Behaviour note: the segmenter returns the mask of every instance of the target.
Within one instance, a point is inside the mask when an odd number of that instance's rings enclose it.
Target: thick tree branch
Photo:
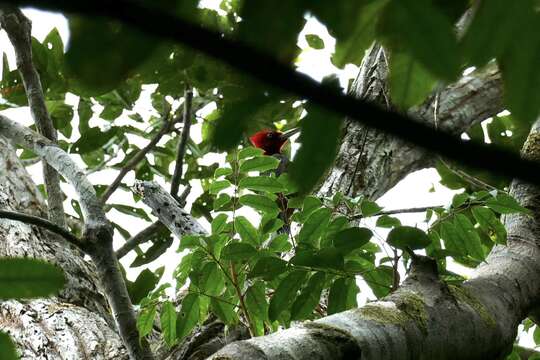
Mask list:
[[[193,91],[187,84],[184,94],[183,117],[183,127],[180,140],[178,144],[175,168],[171,181],[171,194],[176,200],[178,197],[178,192],[183,173],[183,164],[187,146],[187,142],[189,138],[192,119],[192,109]]]
[[[132,359],[153,359],[148,344],[144,341],[140,342],[136,325],[136,320],[131,301],[129,297],[125,283],[112,247],[112,228],[106,217],[94,188],[83,172],[67,154],[49,140],[11,120],[4,116],[0,116],[0,133],[21,146],[31,150],[52,166],[73,185],[79,197],[85,220],[84,240],[84,248],[96,265],[96,270],[100,283],[107,298],[117,324],[119,332]]]
[[[6,32],[14,48],[16,57],[17,66],[23,82],[27,97],[31,115],[40,133],[53,142],[57,142],[57,134],[52,121],[47,110],[44,96],[39,75],[33,63],[32,52],[31,22],[20,10],[8,5],[2,5],[0,8],[0,23],[2,27]],[[61,227],[65,227],[65,218],[63,206],[64,195],[60,187],[60,179],[57,172],[48,164],[43,163],[44,181],[48,196],[47,200],[50,220],[54,223]]]
[[[135,168],[139,162],[143,160],[148,153],[152,150],[161,139],[164,135],[170,132],[176,120],[169,120],[166,118],[164,118],[162,127],[157,134],[153,137],[149,143],[127,162],[123,168],[122,168],[117,176],[104,192],[100,199],[101,203],[105,204],[109,198],[116,190],[121,183],[123,179],[127,173]]]
[[[134,191],[143,197],[143,202],[151,208],[153,212],[159,219],[177,238],[181,239],[184,235],[195,234],[206,234],[206,231],[190,214],[180,207],[176,200],[159,185],[155,182],[137,181],[134,186]]]
[[[0,218],[8,219],[12,220],[19,221],[29,224],[38,226],[48,230],[54,233],[59,235],[67,241],[82,250],[83,246],[80,239],[64,228],[63,228],[48,220],[35,216],[12,211],[0,210]]]
[[[174,15],[127,0],[120,0],[113,2],[103,1],[76,1],[54,0],[35,1],[27,0],[10,0],[12,4],[36,6],[45,9],[112,18],[126,23],[151,35],[173,40],[184,44],[222,61],[232,67],[267,83],[298,95],[337,113],[376,130],[384,132],[458,162],[464,165],[487,170],[499,175],[508,177],[510,173],[518,178],[540,184],[540,166],[535,162],[524,159],[499,147],[472,141],[463,141],[457,136],[437,130],[428,125],[392,111],[383,110],[378,106],[342,93],[329,86],[324,85],[269,56],[242,43],[231,40],[216,32],[186,21]]]
[[[437,157],[430,153],[418,148],[415,144],[409,143],[379,131],[374,131],[353,121],[346,120],[342,137],[342,141],[334,167],[321,185],[319,193],[324,196],[331,196],[338,191],[353,197],[361,194],[372,199],[380,197],[411,172],[433,166]],[[479,122],[504,110],[501,75],[495,64],[483,68],[464,76],[455,83],[435,92],[421,105],[408,110],[411,116],[428,125],[434,125],[436,111],[439,128],[456,135],[460,134]],[[356,96],[385,107],[392,107],[387,88],[387,78],[388,70],[383,48],[375,44],[362,63],[358,77],[351,92]]]

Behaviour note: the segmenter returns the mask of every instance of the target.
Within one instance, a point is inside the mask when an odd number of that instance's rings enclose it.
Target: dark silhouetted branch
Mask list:
[[[178,144],[176,162],[174,172],[171,181],[171,195],[178,200],[178,193],[180,184],[183,174],[183,166],[185,154],[186,152],[187,142],[189,138],[192,119],[192,107],[193,93],[191,88],[187,84],[184,94],[183,119],[183,128],[180,139]]]
[[[83,245],[80,239],[78,238],[66,229],[61,227],[50,221],[36,216],[21,213],[17,212],[4,210],[0,210],[0,218],[18,221],[28,224],[34,225],[45,229],[61,236],[67,241],[80,249],[84,251]]]
[[[130,25],[151,35],[179,42],[220,60],[233,67],[269,84],[296,94],[337,113],[351,118],[370,127],[390,134],[466,165],[487,170],[505,177],[513,176],[531,182],[540,183],[540,167],[537,162],[519,158],[518,154],[507,151],[497,146],[462,140],[456,136],[436,130],[428,125],[420,123],[402,114],[382,109],[375,105],[344,94],[332,87],[322,84],[284,64],[262,52],[244,44],[225,37],[221,34],[184,20],[174,15],[127,0],[107,1],[88,1],[44,0],[40,1],[12,0],[11,4],[34,6],[44,9],[69,12],[90,16],[101,16],[118,20]]]

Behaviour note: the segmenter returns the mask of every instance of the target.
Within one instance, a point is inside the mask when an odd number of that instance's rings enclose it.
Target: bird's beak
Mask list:
[[[281,137],[283,140],[287,140],[288,139],[299,132],[300,130],[300,128],[298,127],[287,131],[282,134]]]

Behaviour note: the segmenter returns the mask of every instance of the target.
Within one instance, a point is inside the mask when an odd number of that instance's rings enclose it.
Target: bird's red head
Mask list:
[[[284,136],[283,132],[267,129],[258,132],[253,135],[249,138],[253,146],[264,150],[264,155],[272,155],[280,153],[282,148],[289,138]]]

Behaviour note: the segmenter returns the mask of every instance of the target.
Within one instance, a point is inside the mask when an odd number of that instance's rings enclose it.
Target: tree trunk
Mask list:
[[[61,238],[40,228],[15,221],[0,219],[0,256],[14,256],[38,258],[57,264],[64,270],[67,280],[65,287],[57,297],[53,298],[28,301],[1,301],[0,306],[0,329],[9,333],[17,343],[22,359],[126,359],[127,355],[116,330],[105,300],[96,286],[97,282],[94,266],[83,258],[79,250]],[[35,185],[15,154],[15,150],[7,140],[0,136],[0,208],[42,216],[47,215],[44,211],[43,200]]]

